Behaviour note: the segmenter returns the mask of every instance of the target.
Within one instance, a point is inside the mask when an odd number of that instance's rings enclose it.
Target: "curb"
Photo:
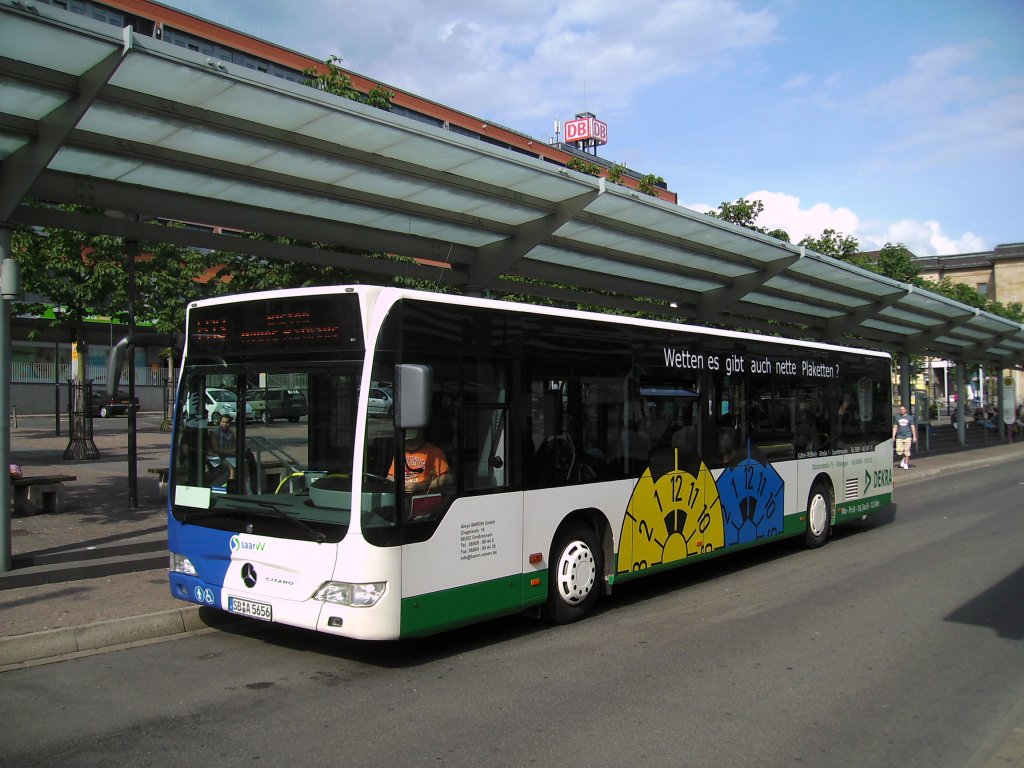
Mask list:
[[[162,549],[125,555],[117,555],[109,557],[96,557],[82,560],[24,567],[0,574],[0,591],[11,589],[42,585],[144,571],[153,569],[166,568],[168,559],[166,544],[161,544]]]
[[[171,636],[205,628],[219,626],[237,621],[234,617],[217,615],[198,606],[186,606],[179,609],[101,621],[74,627],[62,628],[0,638],[0,671],[7,667],[88,651],[94,651],[119,645]]]
[[[1023,451],[1005,452],[959,461],[954,465],[917,469],[914,464],[915,458],[911,457],[911,470],[897,475],[899,485],[904,485],[946,474],[955,474],[991,465],[1004,463],[1020,459]],[[895,482],[893,487],[899,487]]]

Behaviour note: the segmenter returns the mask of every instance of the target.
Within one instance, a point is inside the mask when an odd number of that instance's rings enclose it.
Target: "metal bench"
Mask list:
[[[65,490],[64,483],[76,481],[77,477],[68,475],[48,475],[46,476],[24,477],[11,480],[13,491],[14,512],[19,515],[28,516],[34,515],[42,511],[48,513],[60,513],[64,511]]]
[[[257,472],[262,481],[260,485],[260,492],[266,493],[275,491],[283,476],[284,470],[284,464],[277,460],[259,462]],[[151,467],[146,471],[157,476],[160,495],[166,498],[169,472],[168,467]]]

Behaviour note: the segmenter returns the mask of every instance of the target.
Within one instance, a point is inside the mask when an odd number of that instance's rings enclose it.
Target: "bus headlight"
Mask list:
[[[191,576],[197,576],[197,572],[194,566],[186,556],[172,552],[170,555],[170,571]]]
[[[384,594],[387,582],[354,583],[329,581],[323,584],[313,595],[313,599],[330,602],[352,607],[369,607],[375,605]]]

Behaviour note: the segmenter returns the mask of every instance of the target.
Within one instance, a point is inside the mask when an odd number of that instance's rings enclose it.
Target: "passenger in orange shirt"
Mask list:
[[[423,493],[438,489],[449,482],[449,467],[444,453],[441,449],[425,440],[422,430],[412,429],[407,431],[405,441],[405,489],[407,493]],[[388,479],[394,480],[395,473],[394,462],[388,470]]]

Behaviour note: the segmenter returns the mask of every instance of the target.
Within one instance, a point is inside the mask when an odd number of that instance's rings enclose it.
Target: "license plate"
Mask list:
[[[230,596],[228,598],[228,611],[237,614],[266,621],[272,621],[272,605]]]

